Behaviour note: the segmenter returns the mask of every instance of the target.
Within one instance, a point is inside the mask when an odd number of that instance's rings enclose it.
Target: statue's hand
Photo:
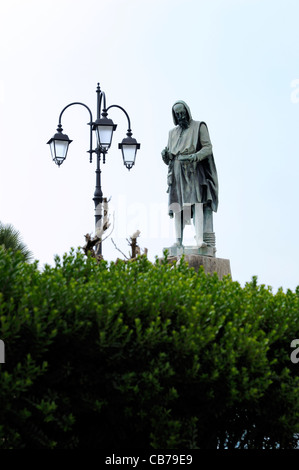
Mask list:
[[[171,155],[167,147],[165,147],[161,153],[163,161],[167,164],[168,164],[171,158]]]
[[[192,155],[179,155],[178,159],[180,160],[178,161],[187,162],[196,162],[197,160],[197,158],[195,154],[190,154]]]

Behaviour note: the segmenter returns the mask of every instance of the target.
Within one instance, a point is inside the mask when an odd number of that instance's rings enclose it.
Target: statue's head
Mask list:
[[[172,109],[174,121],[175,125],[179,125],[182,129],[184,129],[188,128],[190,121],[191,118],[190,111],[187,105],[183,101],[179,101],[174,104],[174,105]]]

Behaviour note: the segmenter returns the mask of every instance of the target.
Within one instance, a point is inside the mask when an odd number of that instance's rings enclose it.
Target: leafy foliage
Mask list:
[[[6,250],[10,249],[14,252],[19,251],[22,253],[24,261],[31,261],[33,256],[32,252],[31,252],[23,242],[20,233],[13,225],[9,224],[4,224],[0,221],[0,246],[2,245]]]
[[[227,277],[220,281],[216,275],[207,275],[202,271],[197,273],[183,262],[171,267],[165,259],[152,264],[143,256],[132,262],[100,263],[73,250],[61,258],[56,257],[54,267],[46,266],[40,271],[37,263],[26,264],[20,253],[13,254],[0,248],[0,338],[5,342],[6,362],[0,366],[0,448],[55,448],[59,449],[144,448],[176,449],[183,448],[291,448],[297,445],[299,406],[299,387],[298,366],[290,361],[290,342],[298,336],[299,290],[273,293],[269,287],[259,286],[255,277],[244,288]]]

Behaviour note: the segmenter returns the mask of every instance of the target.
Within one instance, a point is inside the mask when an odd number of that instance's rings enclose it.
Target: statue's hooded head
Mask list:
[[[189,106],[184,102],[184,101],[180,100],[175,102],[172,108],[172,112],[174,124],[178,125],[184,129],[186,129],[189,125],[192,118]]]

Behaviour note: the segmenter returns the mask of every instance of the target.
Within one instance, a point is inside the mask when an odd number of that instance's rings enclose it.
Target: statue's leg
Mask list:
[[[215,234],[213,230],[213,212],[211,207],[210,204],[205,204],[203,208],[203,236],[204,242],[208,243],[207,244],[215,247],[216,244],[215,239]]]
[[[176,244],[180,246],[182,245],[183,237],[184,224],[183,211],[178,211],[180,212],[176,212],[174,217],[176,242]]]
[[[195,235],[196,243],[198,247],[204,247],[207,245],[206,244],[203,239],[203,224],[204,226],[203,217],[203,204],[201,203],[195,203],[193,209],[193,219],[195,230]]]

